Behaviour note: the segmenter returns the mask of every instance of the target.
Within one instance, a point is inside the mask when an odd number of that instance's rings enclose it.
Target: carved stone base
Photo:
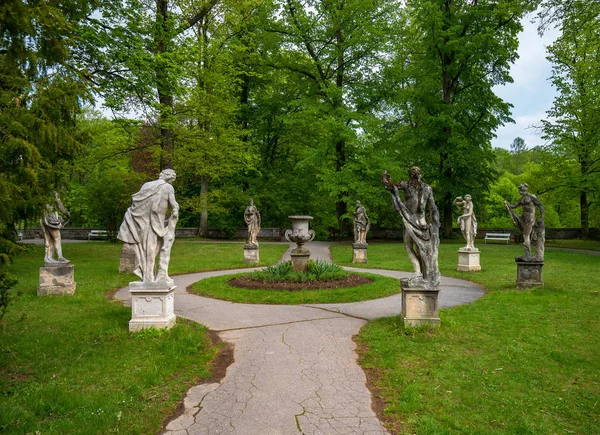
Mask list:
[[[39,272],[39,285],[37,288],[37,296],[50,295],[70,295],[75,293],[76,285],[74,278],[74,265],[70,263],[60,263],[56,265],[40,267]]]
[[[517,270],[517,280],[516,284],[517,288],[529,288],[543,286],[542,275],[542,270],[544,263],[543,261],[520,261],[516,258]]]
[[[135,267],[137,262],[135,249],[133,244],[128,243],[124,243],[121,252],[120,256],[119,273],[127,274],[128,273],[133,273]]]
[[[259,263],[259,249],[258,245],[254,245],[246,244],[244,247],[244,263],[248,263],[253,264]]]
[[[421,287],[410,286],[408,279],[401,279],[402,297],[402,304],[401,317],[405,325],[413,327],[423,325],[437,326],[441,323],[438,314],[438,302],[439,288],[433,289],[425,289]]]
[[[294,253],[292,250],[291,257],[292,266],[294,271],[306,271],[308,267],[308,262],[310,258],[310,254],[307,250],[308,253]]]
[[[355,263],[367,263],[367,249],[365,245],[358,246],[354,244],[353,245],[353,255],[352,262]]]
[[[139,288],[141,283],[130,283],[129,289],[132,299],[132,318],[129,323],[129,331],[137,331],[154,327],[158,329],[173,327],[176,323],[176,317],[174,313],[174,293],[176,286],[167,287],[160,289],[152,288]]]
[[[480,251],[462,248],[458,250],[458,260],[457,271],[481,271],[480,260]]]

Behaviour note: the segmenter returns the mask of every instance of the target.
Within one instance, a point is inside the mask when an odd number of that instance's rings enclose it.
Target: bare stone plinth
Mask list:
[[[54,295],[71,295],[75,293],[76,285],[74,278],[74,265],[70,263],[59,263],[56,265],[49,265],[46,263],[45,267],[40,267],[39,274],[39,285],[37,288],[37,296]]]
[[[536,287],[540,287],[544,285],[542,279],[542,270],[544,263],[543,261],[523,261],[516,258],[517,270],[517,280],[516,285],[519,289]]]
[[[154,283],[132,282],[129,286],[129,292],[132,298],[132,318],[129,323],[129,331],[139,331],[144,329],[153,328],[160,329],[173,327],[176,322],[176,317],[174,313],[174,295],[176,286],[164,286],[162,288]]]
[[[366,245],[360,244],[353,244],[353,254],[352,263],[361,263],[366,264],[367,262],[367,249]]]
[[[458,260],[457,271],[481,271],[480,260],[480,251],[476,249],[470,249],[462,248],[458,250]]]
[[[418,286],[411,285],[408,279],[401,279],[402,299],[402,306],[401,315],[404,325],[413,327],[422,325],[439,326],[440,320],[438,313],[438,302],[439,288],[429,289]]]
[[[292,267],[294,271],[306,271],[308,267],[308,262],[310,258],[310,252],[307,251],[303,252],[296,252],[296,253],[292,251],[291,256]]]
[[[244,263],[255,264],[259,263],[259,249],[258,245],[250,244],[246,244],[244,247]]]
[[[135,249],[135,245],[128,243],[124,243],[121,252],[120,256],[119,273],[127,274],[128,273],[133,273],[136,266],[137,261]]]

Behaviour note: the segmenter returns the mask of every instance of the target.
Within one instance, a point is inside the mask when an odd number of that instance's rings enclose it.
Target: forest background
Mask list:
[[[232,233],[243,224],[243,211],[252,197],[263,215],[263,227],[287,227],[289,215],[310,214],[319,238],[342,238],[350,236],[354,204],[358,199],[366,207],[374,227],[399,227],[401,223],[380,180],[384,168],[395,180],[404,179],[410,166],[422,167],[424,181],[432,186],[441,215],[443,236],[450,237],[458,210],[451,205],[454,197],[471,193],[480,227],[512,227],[502,199],[517,200],[517,185],[526,182],[546,207],[546,227],[579,227],[586,238],[591,227],[600,227],[600,145],[600,3],[574,0],[142,0],[47,0],[41,1],[5,0],[0,7],[0,233],[0,258],[4,264],[20,249],[14,243],[17,227],[35,225],[55,189],[71,214],[71,225],[117,230],[133,193],[167,167],[177,172],[175,187],[181,208],[179,226],[197,227],[199,236],[206,236],[209,225]],[[537,10],[538,29],[559,28],[560,34],[548,50],[557,97],[541,127],[547,144],[531,149],[518,137],[507,150],[491,146],[497,128],[511,121],[511,104],[495,95],[492,87],[511,82],[510,67],[516,58],[522,17]],[[12,282],[2,268],[3,286]]]

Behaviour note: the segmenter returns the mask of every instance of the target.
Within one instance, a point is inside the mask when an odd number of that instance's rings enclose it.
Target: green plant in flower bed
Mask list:
[[[283,281],[296,282],[305,282],[323,280],[323,281],[330,280],[344,279],[350,274],[341,267],[329,262],[320,260],[309,260],[306,271],[294,271],[291,261],[283,262],[267,267],[265,270],[253,272],[251,276],[253,280],[264,282],[279,282]]]

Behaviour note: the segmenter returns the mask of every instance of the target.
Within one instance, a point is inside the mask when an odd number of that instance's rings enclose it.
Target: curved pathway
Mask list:
[[[234,362],[228,367],[226,376],[219,383],[203,384],[190,389],[184,401],[184,412],[167,424],[165,433],[174,435],[219,434],[256,435],[387,434],[371,407],[371,395],[366,385],[366,377],[358,363],[352,338],[369,319],[398,315],[401,308],[401,295],[396,295],[376,300],[353,303],[300,305],[296,306],[241,304],[197,296],[185,292],[188,285],[205,278],[253,270],[240,269],[190,274],[173,277],[177,286],[175,302],[176,314],[205,325],[216,332],[222,340],[234,346]],[[440,308],[471,302],[485,294],[481,287],[471,282],[443,277],[439,297]],[[329,243],[314,242],[307,245],[313,258],[329,259]],[[411,275],[404,272],[347,268],[399,278]],[[127,289],[122,289],[115,296],[131,305]]]

